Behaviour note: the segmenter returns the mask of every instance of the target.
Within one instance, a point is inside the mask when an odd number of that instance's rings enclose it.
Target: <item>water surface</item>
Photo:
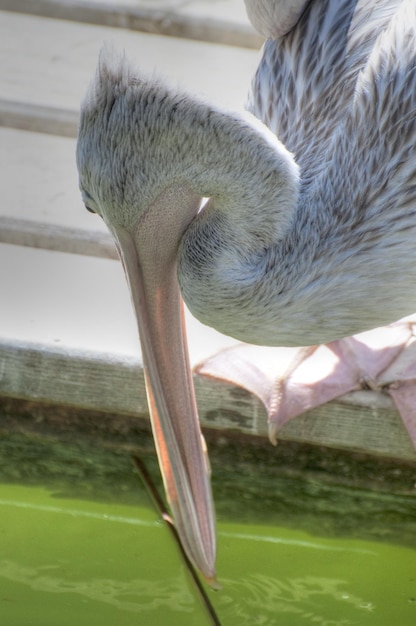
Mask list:
[[[1,622],[10,626],[92,626],[136,626],[162,624],[187,626],[211,624],[169,533],[145,498],[135,504],[66,496],[50,486],[3,483],[0,487],[0,605]],[[218,573],[223,589],[209,594],[223,626],[267,625],[298,626],[318,624],[322,626],[389,626],[394,623],[404,626],[413,626],[416,622],[416,550],[408,545],[340,536],[324,537],[292,526],[264,524],[265,511],[260,511],[258,516],[254,513],[243,522],[235,519],[221,519],[218,525]]]

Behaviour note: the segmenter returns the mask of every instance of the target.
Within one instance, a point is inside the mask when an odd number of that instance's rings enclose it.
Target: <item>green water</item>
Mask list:
[[[161,625],[202,626],[211,624],[167,530],[143,498],[137,504],[64,496],[50,485],[25,486],[6,482],[0,485],[0,623],[6,626],[128,626]],[[373,626],[414,626],[416,622],[416,552],[407,541],[403,544],[334,536],[327,537],[309,533],[293,524],[288,527],[258,523],[254,514],[240,523],[223,520],[218,523],[218,572],[222,591],[208,593],[223,626],[267,625],[286,626]],[[264,512],[257,518],[264,520]]]

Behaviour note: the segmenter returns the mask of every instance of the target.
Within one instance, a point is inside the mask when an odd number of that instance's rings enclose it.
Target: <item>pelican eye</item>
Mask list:
[[[97,213],[97,205],[95,201],[89,193],[85,190],[81,188],[81,193],[83,202],[85,207],[90,213],[95,214]]]

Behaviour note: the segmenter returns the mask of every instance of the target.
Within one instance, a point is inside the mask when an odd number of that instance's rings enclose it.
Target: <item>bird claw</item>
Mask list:
[[[277,436],[278,426],[276,422],[269,421],[268,426],[268,434],[269,440],[273,446],[277,446],[278,442]]]

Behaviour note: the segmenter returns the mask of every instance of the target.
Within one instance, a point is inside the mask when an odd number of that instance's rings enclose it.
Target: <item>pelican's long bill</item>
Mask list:
[[[199,423],[186,341],[182,301],[176,275],[176,262],[177,244],[171,247],[156,225],[167,214],[158,207],[149,210],[132,229],[106,222],[115,240],[125,271],[138,324],[143,356],[147,392],[153,432],[161,471],[167,496],[178,533],[188,557],[207,582],[214,587],[217,585],[215,575],[215,558],[216,548],[214,510],[210,484],[209,466]],[[162,217],[153,219],[158,214]]]

